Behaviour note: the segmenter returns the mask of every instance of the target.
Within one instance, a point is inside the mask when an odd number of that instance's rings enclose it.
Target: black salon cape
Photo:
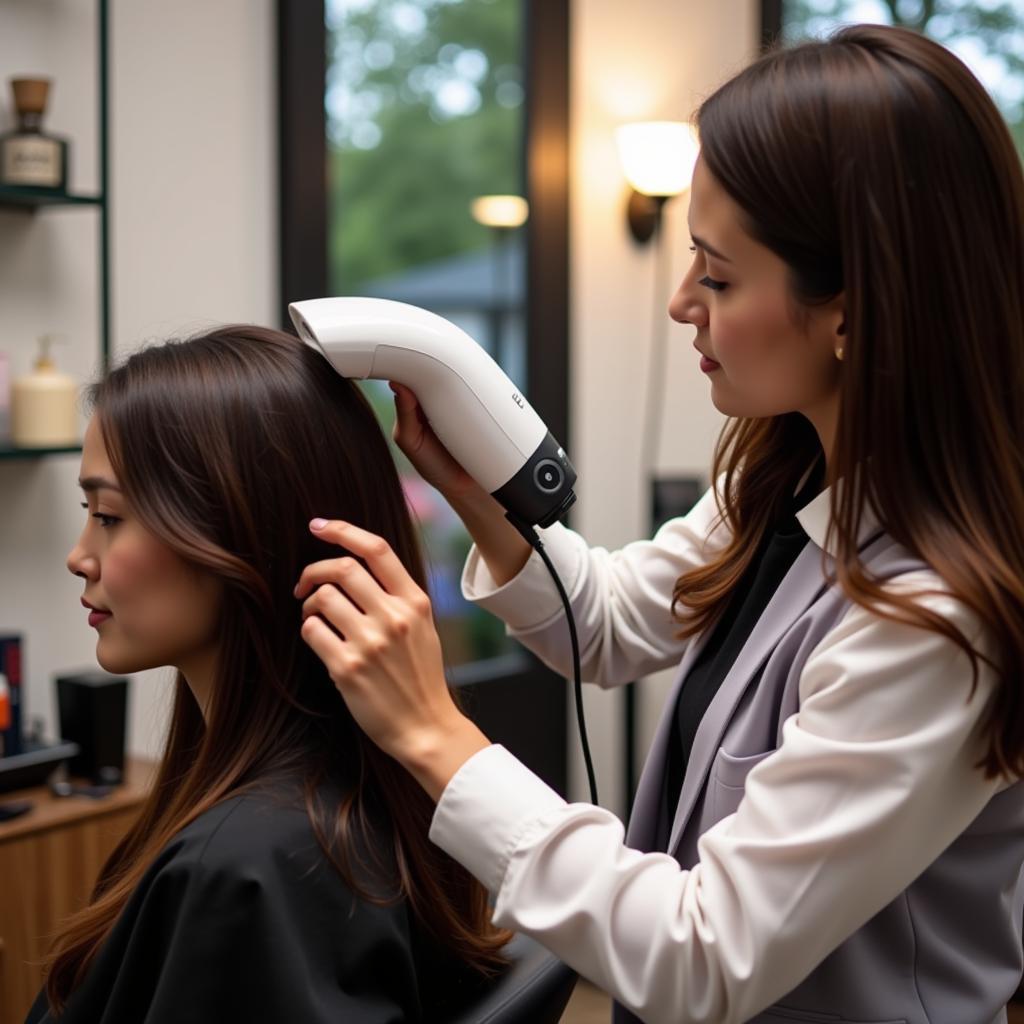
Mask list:
[[[472,995],[475,977],[418,930],[406,903],[381,907],[357,898],[328,861],[316,841],[299,792],[286,804],[270,794],[251,794],[229,798],[190,824],[165,848],[140,883],[59,1021],[64,1024],[221,1024],[228,1022],[301,1022],[305,1024],[381,1024],[388,1022],[445,1020],[455,1006]],[[26,1017],[26,1024],[52,1024],[44,992]]]

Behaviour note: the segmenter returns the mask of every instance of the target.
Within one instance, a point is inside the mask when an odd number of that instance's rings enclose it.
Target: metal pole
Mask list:
[[[110,238],[109,195],[109,73],[108,0],[98,0],[98,52],[99,112],[100,228],[100,328],[102,363],[102,369],[105,373],[110,364],[111,332]]]

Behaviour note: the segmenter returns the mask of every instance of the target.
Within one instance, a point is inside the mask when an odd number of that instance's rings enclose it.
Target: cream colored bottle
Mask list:
[[[77,387],[73,378],[58,371],[55,363],[48,353],[52,336],[45,335],[40,338],[40,353],[30,374],[14,379],[11,397],[11,440],[16,447],[35,448],[72,446],[79,444],[77,397]]]

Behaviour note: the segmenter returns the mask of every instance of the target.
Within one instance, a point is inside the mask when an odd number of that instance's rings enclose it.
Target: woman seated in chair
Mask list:
[[[508,934],[491,927],[484,888],[426,837],[434,805],[401,766],[384,754],[356,726],[320,660],[301,639],[301,604],[292,593],[305,565],[340,553],[309,531],[310,516],[322,513],[364,525],[386,538],[409,572],[425,590],[424,560],[391,456],[371,407],[355,384],[338,376],[323,357],[288,334],[249,326],[234,326],[140,350],[92,387],[80,482],[89,518],[66,564],[81,580],[102,667],[118,675],[166,665],[177,669],[169,732],[154,786],[136,823],[106,862],[87,907],[66,923],[53,944],[45,987],[28,1015],[28,1023],[231,1021],[374,1022],[444,1020],[500,967]]]

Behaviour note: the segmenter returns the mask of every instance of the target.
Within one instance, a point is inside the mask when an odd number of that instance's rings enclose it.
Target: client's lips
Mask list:
[[[86,608],[92,611],[107,615],[111,614],[109,610],[93,605],[83,597],[81,600],[81,604]]]

